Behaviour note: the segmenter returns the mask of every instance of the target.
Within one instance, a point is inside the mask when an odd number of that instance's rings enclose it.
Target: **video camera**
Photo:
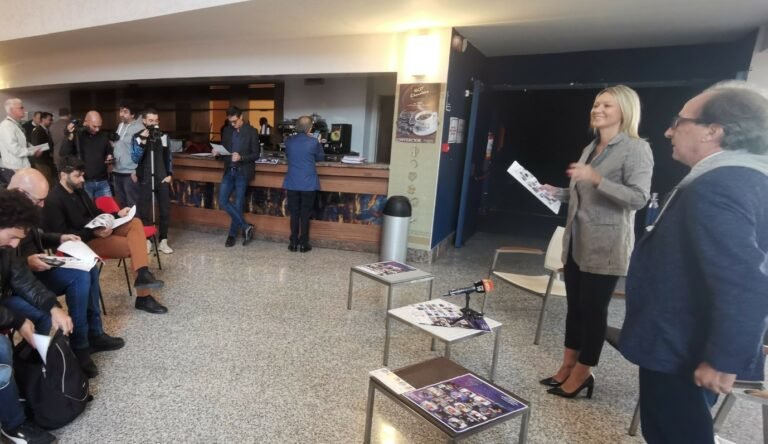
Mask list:
[[[148,139],[151,140],[157,140],[161,138],[164,134],[161,129],[160,131],[159,125],[151,125],[146,127],[146,128],[149,132]]]

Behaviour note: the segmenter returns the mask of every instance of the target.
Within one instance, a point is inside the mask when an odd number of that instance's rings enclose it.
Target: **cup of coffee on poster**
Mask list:
[[[430,111],[421,111],[415,115],[415,129],[420,132],[432,131],[436,130],[437,126],[437,113]]]

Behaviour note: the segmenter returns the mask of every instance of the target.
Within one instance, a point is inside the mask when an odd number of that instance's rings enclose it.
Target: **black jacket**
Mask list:
[[[34,276],[26,263],[26,259],[17,258],[15,249],[4,247],[0,249],[0,301],[12,294],[20,296],[32,305],[47,313],[56,303],[56,295],[51,292],[42,284]],[[13,312],[0,303],[0,329],[11,328],[17,329],[21,327],[25,318]]]
[[[225,175],[233,165],[238,167],[238,173],[246,175],[249,181],[255,174],[255,162],[260,156],[260,147],[258,134],[255,128],[245,121],[240,129],[236,146],[233,146],[233,136],[235,129],[231,126],[227,126],[222,133],[222,145],[229,151],[233,153],[237,152],[241,155],[241,160],[233,164],[230,156],[225,156],[224,161]]]
[[[65,139],[60,150],[60,156],[75,155],[85,162],[85,179],[91,181],[108,180],[108,170],[105,161],[108,156],[113,154],[113,148],[109,141],[108,133],[100,131],[95,134],[91,134],[86,128],[82,128],[75,131],[75,136],[73,140]]]
[[[93,230],[84,228],[93,218],[102,213],[96,206],[84,190],[80,189],[70,194],[59,182],[50,192],[45,201],[43,212],[43,230],[53,233],[66,233],[78,235],[85,242],[94,239]]]

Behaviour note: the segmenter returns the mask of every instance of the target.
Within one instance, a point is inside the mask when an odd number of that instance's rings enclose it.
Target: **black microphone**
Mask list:
[[[470,294],[476,292],[481,293],[485,293],[493,291],[493,282],[489,279],[485,279],[475,282],[472,286],[468,287],[449,290],[446,295],[451,296],[463,294]]]

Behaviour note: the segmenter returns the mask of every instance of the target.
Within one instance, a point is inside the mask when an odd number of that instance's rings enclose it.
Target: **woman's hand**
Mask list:
[[[585,181],[591,183],[595,186],[599,185],[603,177],[593,168],[589,165],[578,163],[571,163],[566,171],[567,176],[577,182]]]

